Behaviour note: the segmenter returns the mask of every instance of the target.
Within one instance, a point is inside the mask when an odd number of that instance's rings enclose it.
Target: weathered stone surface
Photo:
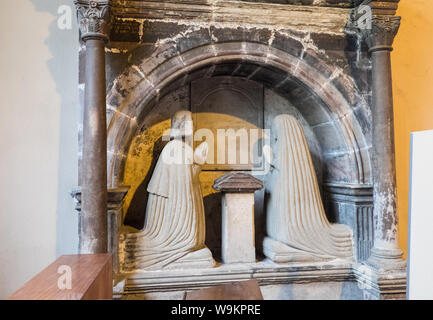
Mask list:
[[[310,96],[301,101],[299,105],[299,110],[306,120],[310,126],[315,127],[318,125],[330,122],[331,118],[327,109],[322,107],[320,101],[316,98],[318,97]]]
[[[269,88],[273,88],[283,81],[287,78],[287,73],[283,72],[280,70],[273,68],[265,67],[261,67],[254,72],[254,73],[249,76],[249,79],[262,83]]]
[[[347,151],[344,145],[343,140],[344,139],[340,133],[338,127],[332,122],[328,122],[326,123],[322,123],[314,126],[312,129],[316,136],[321,146],[322,150],[328,154],[339,153]]]
[[[277,49],[282,50],[289,53],[294,56],[299,57],[301,56],[304,51],[304,45],[298,40],[289,37],[288,38],[286,33],[278,32],[278,31],[274,33],[274,38],[272,42],[272,46]]]
[[[142,27],[142,22],[135,20],[123,21],[125,20],[115,20],[112,27],[110,37],[110,41],[135,42],[140,42],[140,31]]]
[[[355,169],[352,165],[351,154],[345,153],[339,154],[328,154],[323,156],[323,181],[330,182],[337,182],[350,183],[357,180],[356,175]]]

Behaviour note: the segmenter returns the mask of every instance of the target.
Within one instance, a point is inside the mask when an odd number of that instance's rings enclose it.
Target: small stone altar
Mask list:
[[[263,188],[263,182],[248,174],[242,173],[231,173],[218,178],[213,185],[214,189],[223,193],[222,200],[222,255],[223,263],[250,263],[256,261],[256,257],[254,219],[254,192]]]

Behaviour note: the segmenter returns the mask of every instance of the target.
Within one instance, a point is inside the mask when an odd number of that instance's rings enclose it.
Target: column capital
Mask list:
[[[371,20],[371,29],[366,29],[362,31],[370,52],[384,50],[391,51],[393,50],[392,45],[395,37],[399,29],[401,21],[401,17],[397,16],[374,16]]]
[[[84,42],[89,39],[99,39],[108,42],[112,19],[111,10],[111,0],[99,1],[101,0],[75,0],[74,3],[76,7],[77,11],[79,26],[81,34],[81,38]]]

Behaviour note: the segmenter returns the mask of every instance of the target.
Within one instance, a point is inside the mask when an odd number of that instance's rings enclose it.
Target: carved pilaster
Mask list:
[[[89,39],[103,39],[106,43],[109,39],[109,35],[111,27],[112,22],[111,7],[111,1],[101,1],[78,0],[74,1],[75,5],[76,5],[80,31],[82,40],[85,41]]]
[[[392,16],[373,16],[371,25],[371,29],[362,30],[371,55],[372,67],[372,107],[373,129],[373,174],[374,186],[373,190],[374,206],[374,243],[369,259],[365,262],[374,268],[379,274],[392,272],[403,273],[406,265],[402,258],[403,253],[398,244],[398,227],[395,156],[393,105],[391,65],[391,54],[393,41],[399,29],[401,18]]]
[[[374,242],[373,204],[373,189],[371,185],[358,185],[331,183],[326,183],[324,186],[325,195],[324,199],[328,215],[335,222],[347,225],[352,229],[355,243],[355,250],[357,261],[364,261],[368,259]]]
[[[362,30],[364,36],[370,52],[381,50],[385,50],[392,51],[392,45],[395,37],[400,27],[401,17],[395,16],[373,16],[371,23],[371,29]]]

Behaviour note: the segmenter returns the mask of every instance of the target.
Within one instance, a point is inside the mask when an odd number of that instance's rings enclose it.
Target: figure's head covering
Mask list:
[[[299,136],[303,136],[302,129],[297,121],[293,116],[286,114],[280,114],[274,118],[271,133],[272,145],[274,156],[273,160],[273,164],[280,168],[280,166],[286,166],[285,162],[291,158],[290,145],[293,145],[295,138],[299,138]]]
[[[189,137],[193,135],[193,130],[192,113],[189,111],[185,110],[181,110],[181,111],[176,112],[172,118],[171,123],[171,127],[170,136],[173,138]]]

